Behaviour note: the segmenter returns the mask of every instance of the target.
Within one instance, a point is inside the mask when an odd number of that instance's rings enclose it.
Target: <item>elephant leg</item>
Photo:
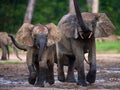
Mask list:
[[[36,80],[37,74],[35,65],[35,61],[34,63],[36,57],[35,56],[33,53],[33,49],[31,48],[29,48],[27,52],[27,58],[26,62],[28,67],[29,72],[29,76],[28,81],[29,83],[34,85],[34,84]]]
[[[69,82],[75,82],[76,81],[74,75],[74,66],[75,56],[71,55],[67,55],[67,56],[69,59],[68,71],[66,81]]]
[[[88,57],[90,68],[87,75],[86,79],[90,84],[95,82],[96,76],[96,51],[95,40],[92,40],[91,44],[90,42],[91,49],[90,47]]]
[[[38,77],[37,78],[35,84],[36,87],[44,87],[44,82],[46,79],[46,73],[47,69],[42,67],[39,67]]]
[[[7,60],[7,52],[9,52],[8,48],[8,46],[3,44],[1,45],[2,51],[2,55],[1,60]],[[9,54],[10,53],[8,53],[8,54]],[[8,50],[8,51],[7,51],[7,50]]]
[[[78,63],[78,62],[76,62],[77,64],[76,64],[76,67],[78,72],[78,81],[77,81],[77,85],[87,86],[87,84],[85,80],[85,72],[84,72],[84,62],[82,61]],[[76,60],[77,61],[77,60]]]
[[[95,82],[96,76],[96,66],[91,64],[90,65],[90,69],[86,77],[86,79],[90,84]]]
[[[54,72],[53,68],[54,66],[54,62],[53,62],[49,60],[47,62],[48,68],[46,74],[47,75],[46,78],[46,83],[47,81],[50,85],[53,84],[54,84]]]
[[[85,78],[84,65],[84,61],[79,62],[76,58],[76,61],[75,66],[78,73],[78,78],[77,85],[87,86],[87,84]]]
[[[78,79],[77,83],[78,85],[87,86],[86,79],[85,78],[84,65],[84,54],[83,47],[84,43],[82,41],[78,40],[71,40],[72,44],[72,49],[75,56],[75,60],[76,58],[75,63],[76,64],[74,64],[78,74]]]
[[[63,68],[64,64],[63,59],[64,61],[63,55],[59,55],[58,58],[58,80],[62,82],[65,82],[65,78],[64,69],[64,66]]]
[[[28,66],[29,73],[29,77],[28,80],[30,84],[34,85],[34,84],[36,80],[36,72],[33,65],[29,65],[31,66]]]

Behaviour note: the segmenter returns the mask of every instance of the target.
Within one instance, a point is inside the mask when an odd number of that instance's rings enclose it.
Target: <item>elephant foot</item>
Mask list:
[[[95,82],[96,76],[96,70],[92,71],[89,71],[87,75],[86,79],[90,84]]]
[[[1,57],[1,60],[7,60],[7,58],[5,57]]]
[[[77,85],[87,86],[87,85],[86,81],[79,81],[78,80]]]
[[[37,74],[36,76],[36,72],[31,72],[30,77],[35,78],[36,78]]]
[[[49,81],[45,81],[47,82],[51,85],[54,84],[55,81],[53,80],[47,80]]]
[[[49,78],[49,76],[46,80],[46,83],[47,81],[50,85],[54,84],[55,81],[54,78]]]
[[[65,82],[65,76],[63,75],[59,76],[61,75],[58,75],[58,80],[62,82]]]
[[[38,82],[38,81],[33,85],[36,87],[44,87],[44,82]]]
[[[33,85],[34,85],[34,84],[36,80],[36,73],[35,72],[31,72],[30,77],[29,75],[28,82]]]
[[[30,84],[34,85],[36,80],[37,79],[29,78],[28,79],[29,84]]]
[[[66,78],[66,82],[76,82],[75,78],[73,77],[71,78]]]

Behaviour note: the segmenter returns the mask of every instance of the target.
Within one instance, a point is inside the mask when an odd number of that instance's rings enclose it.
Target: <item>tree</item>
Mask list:
[[[99,9],[99,0],[87,0],[88,10],[89,11],[94,13],[98,13]]]
[[[74,5],[73,0],[69,0],[69,13],[75,13]]]
[[[88,11],[91,12],[92,10],[92,6],[93,0],[86,0],[88,8]]]
[[[93,14],[94,13],[98,13],[99,7],[99,0],[93,0],[92,9]]]
[[[27,23],[25,22],[30,23],[31,23],[33,11],[34,11],[35,1],[36,0],[29,0],[28,3],[27,9],[25,15],[24,19],[24,23]]]

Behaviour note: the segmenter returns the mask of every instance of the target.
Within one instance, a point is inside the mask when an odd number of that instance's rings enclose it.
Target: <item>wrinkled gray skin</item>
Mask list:
[[[19,45],[11,35],[9,35],[11,38],[16,47],[20,48],[19,49],[27,51],[27,61],[26,59],[27,63],[29,72],[29,77],[28,79],[29,83],[34,85],[38,87],[44,87],[44,83],[45,81],[49,83],[50,84],[54,84],[54,74],[53,70],[54,64],[55,46],[55,44],[48,47],[46,44],[47,44],[47,35],[45,34],[35,34],[33,38],[34,44],[33,42],[33,46],[30,46],[26,48],[27,47],[21,46]]]
[[[4,32],[0,32],[0,48],[2,49],[2,53],[1,60],[5,60],[9,59],[9,50],[8,46],[11,46],[13,49],[18,59],[22,60],[18,55],[18,50],[17,49],[12,42],[10,38],[9,36],[8,38],[8,33]],[[8,57],[7,58],[7,56],[8,56]]]
[[[76,15],[74,14],[68,14],[64,16],[63,17],[60,21],[58,25],[59,28],[63,34],[63,36],[61,40],[57,45],[57,50],[58,68],[58,80],[64,82],[64,81],[71,82],[75,82],[74,71],[74,67],[76,68],[78,76],[77,79],[77,83],[78,85],[87,86],[87,82],[91,83],[90,84],[95,82],[96,76],[96,50],[95,39],[93,35],[89,38],[91,31],[94,35],[94,29],[95,31],[97,19],[95,17],[95,19],[92,23],[92,27],[87,23],[85,22],[81,16],[81,13],[78,8],[76,2],[76,0],[74,0],[74,4],[76,5],[75,9],[76,11]],[[88,59],[90,68],[89,69],[87,76],[85,76],[84,63],[84,55],[87,51],[88,55]],[[65,60],[69,59],[68,70],[67,76],[65,79],[65,76],[63,68]],[[79,35],[82,33],[82,36]],[[76,34],[78,35],[75,35]]]

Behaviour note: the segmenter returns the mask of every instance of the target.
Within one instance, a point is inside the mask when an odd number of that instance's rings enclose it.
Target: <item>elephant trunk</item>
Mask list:
[[[47,39],[45,38],[41,38],[39,41],[39,50],[38,57],[38,61],[41,61],[42,56],[44,52],[44,50],[47,44]]]
[[[86,24],[85,24],[81,14],[81,12],[79,8],[77,0],[72,0],[74,1],[74,5],[76,13],[76,17],[77,15],[78,22],[82,30],[81,32],[80,30],[80,35],[83,39],[84,37],[87,38],[85,37],[90,38],[91,36],[91,34],[92,32]],[[82,33],[83,35],[84,36],[81,35]]]
[[[18,44],[13,36],[9,34],[8,36],[10,37],[13,43],[17,48],[22,50],[27,51],[27,47],[23,46]]]

